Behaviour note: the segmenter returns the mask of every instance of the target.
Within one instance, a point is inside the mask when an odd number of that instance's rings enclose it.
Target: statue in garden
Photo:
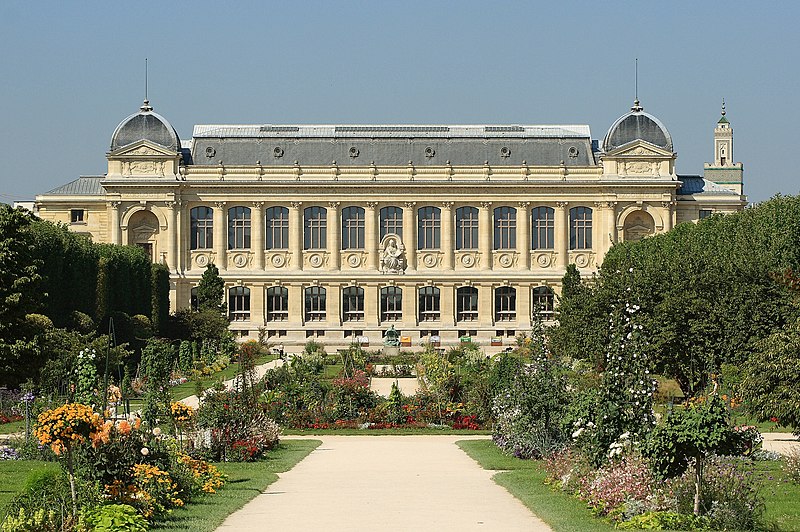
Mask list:
[[[386,332],[384,338],[384,346],[389,347],[399,347],[400,343],[399,336],[400,334],[394,327],[392,324]]]

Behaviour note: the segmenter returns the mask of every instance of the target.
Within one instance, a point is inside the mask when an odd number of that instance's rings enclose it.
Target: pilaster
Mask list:
[[[120,215],[119,208],[121,201],[111,201],[109,204],[111,212],[110,221],[108,228],[110,233],[111,244],[120,244],[121,242]]]
[[[479,250],[481,255],[480,270],[488,270],[492,269],[492,240],[494,232],[491,222],[491,212],[492,202],[481,202],[479,216]]]
[[[403,242],[405,246],[407,268],[416,270],[416,257],[417,245],[416,238],[417,234],[416,227],[416,202],[405,202],[403,209]],[[405,314],[405,294],[404,296],[404,316]]]
[[[564,201],[556,201],[556,208],[554,226],[555,245],[557,252],[557,265],[565,270],[567,269],[569,257],[568,253],[569,247],[569,219],[568,202]]]
[[[452,207],[455,202],[447,201],[442,203],[441,222],[441,250],[443,254],[442,259],[442,269],[448,271],[453,269],[454,248],[453,241],[453,216]]]
[[[251,217],[252,231],[251,248],[254,254],[253,267],[256,271],[260,271],[264,270],[265,264],[265,241],[264,226],[265,222],[264,205],[264,201],[252,201],[253,208]]]
[[[365,246],[368,253],[367,262],[367,268],[371,270],[378,270],[379,264],[379,243],[377,227],[379,222],[376,219],[378,202],[366,201],[365,217]]]
[[[329,254],[329,270],[339,270],[340,266],[341,246],[340,242],[341,224],[339,213],[340,202],[336,201],[328,202],[327,216],[327,246]]]
[[[526,201],[518,202],[516,217],[517,233],[518,270],[530,270],[530,249],[531,245],[530,230],[530,212],[529,210],[530,202]]]
[[[302,285],[298,283],[293,283],[286,286],[288,291],[288,321],[287,326],[292,327],[300,327],[303,323],[303,315],[305,299]]]
[[[213,213],[213,237],[214,261],[218,269],[223,270],[227,268],[227,218],[226,201],[214,202]]]
[[[296,201],[291,201],[290,206],[289,234],[290,242],[289,242],[292,270],[303,270],[303,259],[302,254],[304,227],[302,221],[302,202]]]

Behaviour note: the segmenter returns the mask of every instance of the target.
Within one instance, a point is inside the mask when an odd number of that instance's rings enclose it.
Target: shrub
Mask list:
[[[139,515],[132,506],[124,504],[108,504],[87,510],[82,515],[81,523],[94,532],[147,532],[147,522],[143,516]]]
[[[783,469],[786,476],[790,481],[796,484],[800,484],[800,449],[795,448],[786,456],[784,466],[783,464]]]
[[[580,486],[580,497],[590,505],[596,514],[605,515],[616,509],[621,509],[624,504],[635,501],[643,504],[647,502],[655,486],[655,481],[647,465],[640,459],[632,457],[627,457],[620,460],[611,462],[596,471],[594,476],[583,476],[579,482]]]
[[[664,530],[705,530],[710,528],[710,520],[704,516],[695,516],[691,514],[684,514],[667,511],[655,511],[648,512],[635,516],[629,520],[617,524],[615,528],[622,529],[641,529]]]

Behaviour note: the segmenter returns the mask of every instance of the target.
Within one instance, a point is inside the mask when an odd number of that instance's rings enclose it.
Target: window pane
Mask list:
[[[570,210],[570,249],[592,249],[592,210],[587,207],[575,207]]]
[[[387,234],[393,233],[398,235],[402,240],[403,232],[403,211],[401,207],[389,206],[380,209],[380,237],[381,241]]]
[[[418,249],[440,249],[440,220],[441,212],[439,208],[435,207],[423,207],[418,210]]]
[[[250,318],[250,292],[249,288],[238,286],[229,289],[229,319],[232,321],[248,321]]]
[[[271,287],[267,289],[267,315],[266,317],[268,322],[275,321],[284,321],[288,320],[288,289],[284,287]]]
[[[512,321],[516,319],[516,292],[514,288],[507,286],[499,287],[495,290],[495,321]]]
[[[386,287],[381,289],[380,297],[381,313],[381,321],[397,321],[402,319],[402,289],[398,287]]]
[[[326,289],[321,287],[313,286],[305,289],[305,321],[324,321],[326,318]]]
[[[240,206],[229,209],[228,214],[228,249],[249,249],[251,244],[250,240],[251,236],[250,232],[251,228],[251,210],[247,207]]]
[[[418,301],[419,305],[419,321],[438,321],[440,317],[440,290],[435,287],[427,286],[419,289],[419,297]]]
[[[326,218],[327,213],[324,207],[313,206],[315,207],[309,207],[304,210],[304,249],[326,249],[326,244],[327,221]]]
[[[474,287],[461,287],[457,289],[456,298],[456,317],[457,321],[474,321],[478,319],[478,289]]]
[[[190,238],[191,240],[190,249],[209,249],[213,247],[213,210],[209,207],[201,206],[190,209]]]
[[[479,212],[477,208],[468,206],[456,209],[456,249],[478,249],[479,245],[478,241],[479,227]]]
[[[277,206],[268,208],[266,212],[266,249],[288,249],[289,245],[289,210],[285,207]]]
[[[347,287],[342,290],[342,317],[343,321],[363,321],[364,317],[364,290],[360,287],[354,287]]]
[[[351,206],[342,209],[342,216],[341,223],[342,237],[341,239],[342,249],[364,249],[365,245],[365,212],[363,208],[356,206]]]
[[[512,207],[499,207],[494,210],[494,249],[514,249],[516,246],[516,209]]]
[[[534,317],[537,315],[544,320],[549,320],[553,318],[554,308],[554,293],[549,287],[544,286],[540,287],[537,287],[532,290],[532,313]]]
[[[543,206],[532,209],[531,214],[531,249],[554,249],[554,209]]]

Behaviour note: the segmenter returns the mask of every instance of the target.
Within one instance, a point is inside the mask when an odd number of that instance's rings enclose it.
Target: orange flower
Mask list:
[[[121,434],[126,436],[130,434],[131,432],[131,425],[128,421],[124,420],[123,420],[119,422],[118,429],[120,433]]]

